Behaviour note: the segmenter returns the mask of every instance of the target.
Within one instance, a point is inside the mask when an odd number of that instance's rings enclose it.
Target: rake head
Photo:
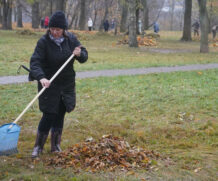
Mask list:
[[[9,123],[11,124],[5,124],[0,127],[0,156],[5,155],[11,155],[17,153],[18,153],[17,146],[20,131],[20,127],[17,125],[13,123]],[[12,125],[12,126],[10,129],[9,127]]]

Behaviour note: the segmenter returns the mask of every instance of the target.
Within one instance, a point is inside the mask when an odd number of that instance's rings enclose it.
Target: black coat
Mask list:
[[[70,33],[67,33],[68,37],[65,37],[65,40],[62,42],[60,48],[56,43],[52,41],[48,35],[42,36],[38,42],[34,52],[31,58],[30,63],[31,76],[38,81],[38,92],[42,89],[41,83],[39,81],[40,79],[45,78],[50,79],[58,70],[71,55],[75,47],[81,46],[80,43],[74,35]],[[60,99],[62,99],[66,107],[67,112],[71,112],[75,107],[76,103],[75,84],[75,72],[73,66],[75,59],[82,63],[86,62],[88,58],[88,53],[84,47],[81,47],[81,57],[76,57],[71,61],[68,64],[45,91],[39,98],[39,107],[42,112],[49,113],[58,113],[58,110]]]

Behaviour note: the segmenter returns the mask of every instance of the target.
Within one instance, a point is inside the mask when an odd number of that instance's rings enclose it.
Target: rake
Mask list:
[[[40,95],[44,92],[46,88],[44,86],[41,90],[26,107],[21,114],[17,117],[15,121],[11,123],[2,125],[0,128],[0,156],[5,155],[7,156],[10,155],[18,153],[17,145],[21,128],[16,124],[25,113],[31,106]],[[50,83],[54,80],[65,67],[71,60],[74,56],[74,54],[72,54],[67,60],[59,69],[53,76],[49,81],[50,81]]]

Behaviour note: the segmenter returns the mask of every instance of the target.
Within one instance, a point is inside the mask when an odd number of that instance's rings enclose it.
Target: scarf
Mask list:
[[[49,36],[51,40],[55,42],[55,44],[56,44],[60,47],[61,47],[61,43],[64,41],[64,37],[63,36],[59,38],[54,38],[51,34],[50,32],[49,35]]]

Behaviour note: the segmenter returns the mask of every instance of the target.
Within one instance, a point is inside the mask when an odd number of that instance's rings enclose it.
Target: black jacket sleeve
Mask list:
[[[76,59],[77,60],[81,63],[83,63],[87,61],[88,57],[88,53],[85,47],[83,47],[79,41],[76,37],[77,36],[75,36],[71,33],[68,34],[68,35],[72,44],[75,46],[73,47],[80,47],[81,49],[81,53],[80,57],[75,56],[77,57],[75,57]]]
[[[83,63],[87,61],[88,57],[88,53],[85,47],[81,46],[80,45],[81,51],[80,57],[76,57],[77,60],[81,63]]]
[[[30,66],[31,74],[35,79],[39,81],[40,79],[45,78],[45,74],[42,67],[43,67],[43,61],[45,61],[45,51],[46,53],[45,46],[46,46],[45,43],[42,38],[37,42],[37,45],[31,58],[30,62]]]

